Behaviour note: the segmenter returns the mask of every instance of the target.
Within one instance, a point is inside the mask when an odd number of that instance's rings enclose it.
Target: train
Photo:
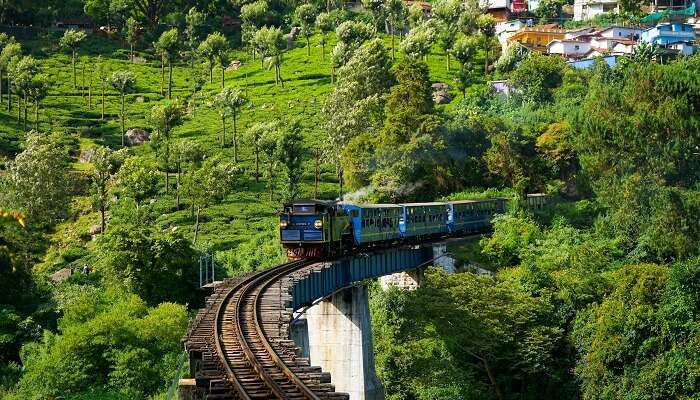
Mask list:
[[[505,212],[507,199],[502,198],[491,198],[482,200],[470,200],[439,202],[394,204],[355,204],[351,202],[318,200],[298,200],[284,204],[283,209],[279,216],[279,226],[281,243],[290,259],[321,259],[334,257],[356,251],[372,248],[414,243],[442,237],[459,236],[487,232],[492,228],[492,220],[494,216]]]

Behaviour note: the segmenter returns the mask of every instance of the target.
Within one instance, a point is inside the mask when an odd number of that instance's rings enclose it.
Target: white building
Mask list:
[[[508,43],[507,39],[515,33],[527,25],[519,20],[511,20],[497,23],[495,28],[496,36],[500,43],[503,51],[505,51]]]
[[[598,31],[594,28],[588,27],[584,27],[586,28],[581,28],[573,30],[570,30],[565,33],[565,39],[570,40],[577,39],[578,37],[586,35],[586,36],[591,35],[596,33]]]
[[[638,38],[642,31],[643,30],[639,28],[629,27],[611,26],[599,32],[599,35],[608,38],[619,38],[634,39]]]
[[[617,0],[574,0],[574,21],[580,21],[592,18],[603,13],[612,12],[618,13],[619,9]]]
[[[582,57],[591,51],[591,45],[589,42],[585,42],[573,40],[565,40],[554,40],[549,43],[547,47],[549,54],[558,54],[568,59],[574,59]]]

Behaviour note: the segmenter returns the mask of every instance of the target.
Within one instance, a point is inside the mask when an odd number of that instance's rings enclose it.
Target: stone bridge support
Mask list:
[[[324,371],[330,372],[332,381],[337,391],[349,393],[351,400],[379,400],[384,399],[383,387],[376,375],[373,351],[367,287],[362,284],[338,291],[330,297],[307,309],[305,316],[296,321],[292,328],[292,337],[305,355],[310,356],[311,364],[321,366]]]
[[[424,266],[417,268],[380,277],[380,283],[382,288],[387,290],[391,285],[406,290],[414,290],[420,287],[423,279]],[[432,264],[443,268],[446,273],[455,273],[455,260],[447,251],[447,244],[443,242],[432,244],[433,261]]]

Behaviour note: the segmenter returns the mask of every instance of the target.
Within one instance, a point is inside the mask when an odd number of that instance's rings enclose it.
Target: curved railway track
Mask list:
[[[310,400],[331,399],[348,399],[348,394],[335,392],[328,373],[323,373],[320,367],[311,367],[308,359],[297,356],[299,352],[293,341],[288,338],[288,329],[292,311],[285,306],[289,297],[288,289],[293,276],[306,268],[313,268],[313,263],[306,261],[294,261],[271,269],[224,282],[207,301],[207,308],[200,311],[185,340],[187,350],[201,353],[201,364],[196,366],[201,383],[209,399],[306,399]]]

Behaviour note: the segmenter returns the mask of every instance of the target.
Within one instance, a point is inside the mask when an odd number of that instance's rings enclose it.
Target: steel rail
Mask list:
[[[320,400],[320,398],[310,389],[308,387],[284,362],[270,344],[266,336],[261,327],[260,317],[259,313],[258,306],[262,298],[262,295],[267,288],[288,273],[285,271],[266,281],[255,295],[254,300],[254,306],[253,310],[254,314],[256,331],[259,336],[265,340],[261,341],[275,363],[287,377],[302,393],[308,400]],[[303,264],[306,265],[312,264],[310,261]]]

